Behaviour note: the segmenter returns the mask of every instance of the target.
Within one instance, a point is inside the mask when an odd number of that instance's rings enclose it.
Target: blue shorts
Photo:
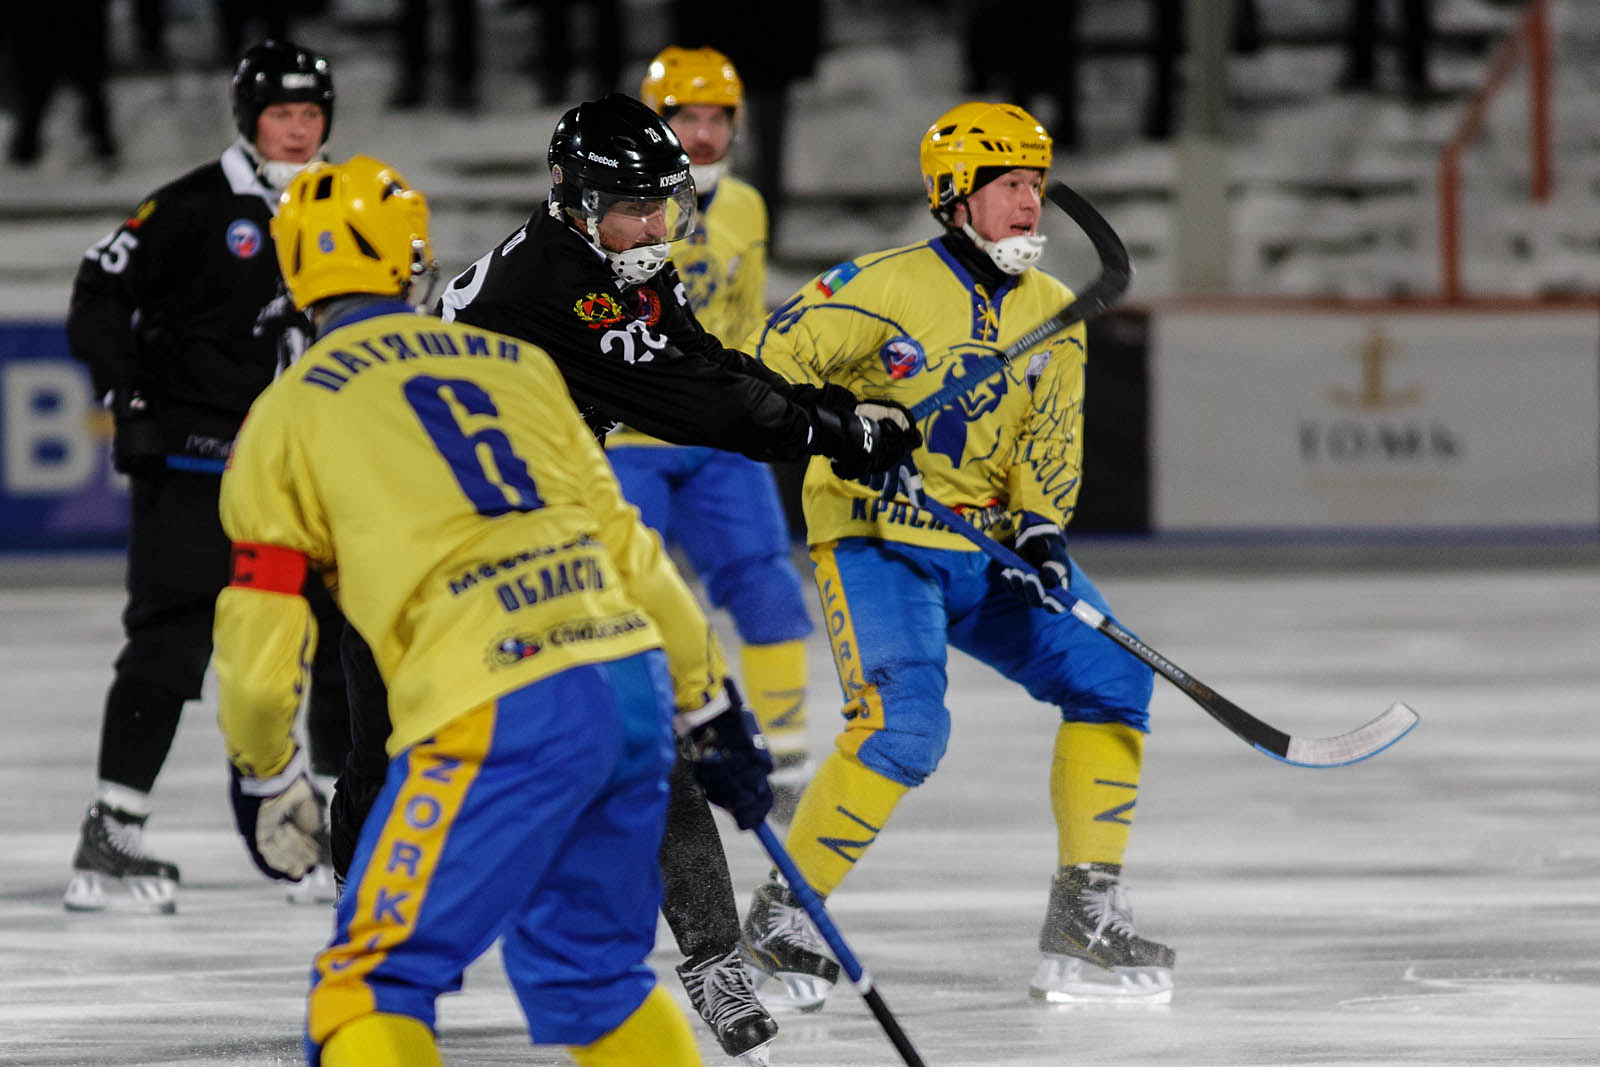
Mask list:
[[[735,453],[704,447],[666,446],[622,446],[606,450],[627,500],[639,508],[643,521],[683,550],[701,581],[712,604],[729,612],[744,644],[766,645],[801,639],[812,631],[800,580],[790,556],[791,544],[786,520],[772,475],[766,465]]]
[[[1069,615],[1055,615],[1029,606],[998,578],[998,568],[981,552],[925,548],[868,538],[851,538],[812,547],[815,576],[844,700],[845,727],[837,746],[887,778],[912,787],[933,772],[947,745],[951,721],[945,704],[947,645],[966,652],[1023,686],[1032,697],[1057,707],[1064,722],[1119,722],[1146,733],[1154,675],[1147,665]],[[1071,575],[1071,593],[1111,617],[1110,607],[1074,562]]]
[[[653,651],[615,661],[572,668],[480,706],[392,759],[385,785],[362,830],[328,947],[314,960],[308,1006],[308,1060],[318,1063],[321,1044],[343,1023],[371,1011],[411,1016],[432,1027],[438,995],[459,989],[465,968],[500,937],[503,963],[535,1044],[586,1045],[615,1028],[642,1003],[655,981],[645,960],[654,945],[661,891],[658,860],[672,759],[672,688],[663,654]]]

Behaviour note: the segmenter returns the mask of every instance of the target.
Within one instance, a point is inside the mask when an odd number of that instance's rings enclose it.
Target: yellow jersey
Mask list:
[[[221,723],[231,757],[244,773],[275,774],[292,755],[290,732],[315,634],[309,610],[288,581],[276,590],[249,572],[283,550],[324,573],[346,617],[370,646],[389,690],[393,755],[480,704],[574,665],[615,659],[660,646],[667,652],[681,708],[696,708],[719,692],[727,668],[707,621],[654,535],[624,501],[598,444],[581,420],[559,374],[541,348],[484,330],[410,312],[389,300],[348,315],[254,402],[221,483],[221,522],[235,545],[234,580],[218,600],[215,628]],[[551,714],[582,714],[582,709],[551,709]]]
[[[1034,268],[991,288],[975,279],[942,236],[922,243],[865,255],[824,272],[784,303],[744,346],[768,367],[795,382],[839,384],[863,398],[888,397],[912,409],[950,381],[990,361],[995,367],[954,400],[918,419],[925,443],[913,453],[927,492],[1002,540],[1013,533],[1012,515],[1026,509],[1065,526],[1075,506],[1081,471],[1085,349],[1082,323],[1049,338],[1002,367],[995,352],[1060,310],[1073,296],[1065,284]],[[809,541],[814,544],[846,537],[875,537],[932,547],[976,550],[926,512],[902,502],[885,502],[864,485],[834,477],[826,459],[812,459],[802,493]]]

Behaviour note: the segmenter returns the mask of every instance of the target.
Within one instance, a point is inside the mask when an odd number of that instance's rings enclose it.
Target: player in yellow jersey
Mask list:
[[[1041,999],[1170,999],[1173,951],[1135,933],[1119,876],[1137,796],[1153,674],[1148,667],[1067,616],[1046,612],[1049,585],[1061,585],[1109,616],[1110,607],[1068,554],[1064,530],[1075,506],[1081,470],[1084,334],[1081,323],[1005,365],[994,352],[1058,311],[1072,298],[1068,288],[1036,267],[1044,240],[1038,231],[1051,139],[1034,118],[1011,104],[967,103],[938,118],[922,140],[920,160],[930,206],[943,231],[929,241],[860,257],[826,271],[778,309],[748,349],[791,381],[834,384],[897,400],[917,414],[925,442],[913,454],[927,492],[1014,547],[1040,574],[1003,570],[905,496],[890,499],[813,463],[805,480],[804,505],[816,577],[845,702],[843,731],[801,799],[786,844],[810,884],[824,895],[836,889],[880,832],[903,796],[935,770],[948,741],[951,711],[945,705],[947,644],[975,656],[1058,710],[1049,787],[1059,846],[1032,992]],[[809,1007],[818,1007],[838,974],[784,886],[774,880],[758,889],[744,925],[746,956]],[[974,379],[955,402],[924,413],[916,405],[966,374]]]
[[[766,465],[738,454],[700,446],[674,446],[624,426],[608,435],[607,452],[627,499],[640,509],[644,521],[682,549],[714,606],[729,611],[741,641],[740,666],[746,694],[770,744],[776,767],[772,779],[775,817],[788,818],[811,771],[806,742],[804,639],[812,630],[799,577],[791,560],[788,527],[773,477]],[[767,213],[761,195],[752,186],[725,172],[743,98],[741,78],[726,57],[713,49],[669,46],[652,58],[639,97],[672,125],[689,156],[699,211],[694,231],[671,252],[696,317],[708,332],[735,344],[765,320]]]
[[[459,988],[465,967],[496,940],[534,1042],[565,1045],[580,1065],[699,1064],[687,1021],[647,967],[662,893],[657,853],[662,834],[675,725],[695,753],[706,794],[748,828],[771,806],[765,776],[771,767],[752,714],[743,707],[706,620],[660,545],[623,500],[601,452],[545,352],[528,342],[415,313],[412,284],[432,267],[425,199],[385,163],[359,156],[342,165],[315,164],[288,186],[272,228],[289,295],[317,326],[318,342],[254,403],[221,482],[221,520],[233,543],[232,579],[216,604],[216,662],[236,821],[254,861],[270,876],[293,879],[315,862],[322,813],[290,729],[315,625],[299,592],[308,570],[325,575],[348,619],[370,646],[390,692],[389,776],[360,834],[329,945],[314,959],[306,1042],[313,1065],[440,1064],[433,1033],[436,997]]]

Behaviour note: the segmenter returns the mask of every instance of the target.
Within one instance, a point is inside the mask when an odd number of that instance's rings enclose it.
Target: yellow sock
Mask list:
[[[586,1046],[569,1046],[567,1050],[579,1067],[700,1067],[702,1061],[686,1019],[672,998],[657,984],[636,1010],[614,1029],[596,1041]]]
[[[774,757],[804,753],[807,748],[805,695],[806,691],[806,658],[804,642],[796,640],[772,644],[743,646],[741,653],[741,671],[746,691],[744,695],[759,723]]]
[[[1120,723],[1062,723],[1054,744],[1050,783],[1051,800],[1058,830],[1058,860],[1062,868],[1090,862],[1122,864],[1135,807],[1142,763],[1143,733]]]
[[[908,788],[867,768],[857,760],[835,750],[822,763],[802,797],[787,834],[786,847],[806,881],[824,898],[836,889],[885,824]]]
[[[340,1026],[322,1046],[321,1061],[323,1067],[444,1067],[432,1031],[418,1019],[396,1014],[376,1013],[360,1016]]]

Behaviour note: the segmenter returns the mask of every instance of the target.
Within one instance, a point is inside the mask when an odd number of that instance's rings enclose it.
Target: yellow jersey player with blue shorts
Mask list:
[[[892,499],[813,462],[805,480],[804,507],[819,593],[845,701],[843,732],[801,798],[786,846],[810,884],[824,895],[836,889],[882,830],[901,798],[935,771],[949,737],[951,712],[945,704],[947,645],[980,659],[1059,712],[1049,786],[1059,845],[1031,993],[1046,1000],[1170,998],[1173,951],[1135,933],[1119,876],[1138,793],[1153,674],[1148,667],[1067,616],[1041,611],[1047,584],[1069,585],[1071,593],[1111,616],[1107,602],[1068,555],[1064,530],[1073,512],[1080,482],[1085,351],[1081,323],[1004,365],[994,353],[1061,309],[1073,294],[1038,268],[1042,180],[1051,161],[1051,138],[1033,117],[1011,104],[967,103],[942,116],[922,139],[921,167],[931,208],[944,232],[922,243],[862,256],[823,273],[777,310],[747,350],[791,381],[835,384],[897,400],[917,413],[924,440],[913,456],[927,492],[1024,555],[1040,574],[1003,570],[907,498]],[[758,889],[744,925],[746,956],[806,1007],[818,1007],[839,972],[807,925],[791,921],[795,902],[776,878]],[[974,379],[955,402],[923,414],[916,406],[956,378]]]
[[[771,472],[765,464],[738,454],[700,446],[675,446],[623,426],[609,434],[606,451],[627,499],[639,508],[645,522],[683,550],[713,605],[729,612],[740,639],[740,674],[774,758],[774,817],[788,817],[811,771],[806,743],[804,639],[812,630],[799,576],[791,560],[788,525]],[[733,344],[747,336],[765,320],[767,211],[759,191],[725,171],[743,97],[743,84],[728,58],[713,49],[669,46],[651,60],[639,97],[669,122],[689,155],[699,209],[694,232],[673,246],[672,256],[696,316],[706,331]]]
[[[271,877],[295,878],[316,860],[323,815],[290,728],[316,626],[299,591],[308,571],[323,574],[352,625],[370,645],[390,696],[389,775],[359,836],[329,945],[314,958],[307,1013],[308,1059],[326,1066],[441,1063],[433,1034],[437,996],[460,989],[464,969],[496,940],[534,1042],[565,1045],[579,1065],[700,1064],[686,1020],[648,967],[662,892],[658,862],[676,727],[694,748],[707,796],[753,827],[771,806],[762,738],[731,684],[707,621],[653,534],[627,505],[553,364],[539,347],[483,329],[417,314],[407,298],[417,277],[432,270],[425,200],[385,163],[359,156],[342,165],[313,164],[286,188],[273,228],[286,285],[296,306],[310,311],[319,341],[254,403],[221,482],[221,520],[233,543],[232,581],[218,599],[215,628],[221,721],[229,754],[235,819],[255,863]]]

